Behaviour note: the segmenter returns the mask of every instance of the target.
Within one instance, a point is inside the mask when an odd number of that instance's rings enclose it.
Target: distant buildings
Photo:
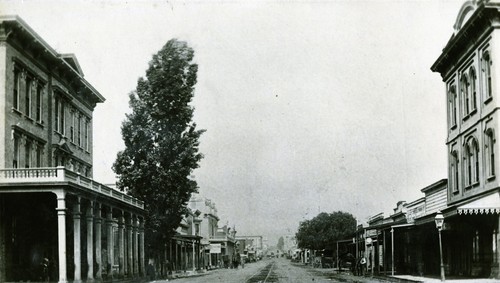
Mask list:
[[[196,211],[198,215],[195,228],[196,234],[199,238],[200,247],[199,250],[201,261],[197,268],[198,269],[207,269],[227,266],[236,252],[236,229],[227,225],[219,226],[219,219],[216,206],[213,201],[198,194],[193,194],[187,205],[191,211]]]
[[[236,238],[237,242],[238,250],[239,253],[248,256],[249,260],[254,260],[258,258],[262,257],[264,251],[263,236],[237,236]]]
[[[121,278],[135,278],[144,274],[144,206],[142,202],[93,180],[92,175],[93,162],[92,147],[92,113],[97,103],[104,102],[104,97],[86,80],[74,54],[59,54],[18,17],[2,16],[0,20],[0,115],[0,281],[57,281],[61,282]],[[41,272],[41,264],[48,266]]]

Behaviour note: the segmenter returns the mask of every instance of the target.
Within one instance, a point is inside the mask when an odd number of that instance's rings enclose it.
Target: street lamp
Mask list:
[[[442,243],[441,236],[441,232],[443,225],[444,221],[444,217],[442,213],[439,211],[438,211],[435,217],[435,221],[436,227],[438,230],[439,238],[440,258],[440,265],[441,281],[445,281],[445,276],[443,260]]]

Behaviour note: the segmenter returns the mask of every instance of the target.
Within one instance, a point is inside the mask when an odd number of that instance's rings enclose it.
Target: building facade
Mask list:
[[[440,74],[446,87],[447,117],[448,178],[449,182],[447,197],[448,208],[444,210],[445,221],[451,228],[443,232],[443,241],[460,248],[450,247],[449,252],[444,254],[447,265],[446,273],[476,277],[499,277],[500,255],[498,251],[498,239],[500,203],[498,169],[498,158],[494,158],[500,149],[496,140],[496,135],[499,129],[499,108],[500,104],[499,85],[496,79],[499,71],[496,59],[500,53],[500,13],[498,9],[499,1],[466,1],[460,10],[454,25],[454,32],[441,54],[430,69]]]
[[[167,260],[169,264],[168,271],[173,273],[184,272],[194,272],[203,269],[204,265],[203,248],[201,244],[200,227],[202,220],[200,216],[201,212],[198,210],[194,210],[188,209],[188,213],[183,218],[179,226],[176,231],[176,233],[170,240],[167,249]]]
[[[220,243],[212,242],[211,239],[215,239],[217,235],[219,216],[218,218],[216,205],[213,201],[198,194],[193,194],[188,203],[189,208],[192,210],[196,210],[200,211],[200,216],[201,221],[199,224],[199,236],[201,237],[200,241],[203,252],[203,257],[202,261],[206,269],[218,267],[222,261],[222,247]]]
[[[11,281],[88,281],[105,279],[138,277],[144,274],[144,203],[92,179],[93,162],[92,149],[92,114],[97,103],[104,102],[104,97],[86,80],[75,56],[71,54],[59,54],[38,35],[21,19],[15,16],[1,16],[0,24],[0,282]]]

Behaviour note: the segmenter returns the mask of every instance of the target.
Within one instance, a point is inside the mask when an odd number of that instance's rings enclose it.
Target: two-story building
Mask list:
[[[86,80],[75,55],[58,53],[17,16],[0,16],[0,282],[11,281],[88,281],[105,279],[137,277],[144,273],[144,206],[142,202],[92,179],[93,161],[92,113],[97,103],[104,103],[104,97]]]
[[[222,247],[220,243],[212,243],[211,240],[215,238],[217,233],[219,217],[218,218],[216,205],[213,201],[198,194],[193,194],[188,203],[188,207],[192,210],[196,210],[200,211],[200,217],[202,221],[199,224],[199,236],[202,236],[200,241],[203,251],[203,256],[202,261],[206,269],[207,268],[211,268],[219,266],[222,259],[221,257]]]
[[[443,234],[444,261],[448,263],[446,273],[468,276],[480,277],[499,276],[500,254],[498,250],[499,241],[500,181],[497,177],[499,165],[496,155],[499,151],[499,144],[495,141],[499,128],[500,85],[496,79],[500,69],[496,63],[500,52],[500,1],[494,0],[466,1],[458,14],[454,27],[454,32],[438,58],[431,67],[432,71],[440,73],[446,88],[445,96],[447,103],[447,120],[448,176],[449,182],[447,198],[448,207],[444,212],[445,220],[450,226]]]

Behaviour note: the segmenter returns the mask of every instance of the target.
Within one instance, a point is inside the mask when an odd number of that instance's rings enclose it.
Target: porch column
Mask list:
[[[192,257],[193,271],[196,271],[196,260],[195,245],[195,240],[193,240],[192,243],[193,247],[192,245],[192,252],[193,256]]]
[[[387,275],[387,270],[386,266],[387,261],[386,250],[386,229],[384,229],[383,232],[383,267],[384,275]]]
[[[129,246],[128,239],[128,232],[127,219],[125,216],[125,211],[123,215],[124,216],[123,221],[124,219],[123,230],[123,241],[124,245],[123,254],[123,259],[124,265],[123,263],[124,276],[128,276],[128,244]]]
[[[74,282],[81,282],[81,225],[80,221],[81,217],[80,208],[80,197],[77,197],[75,203],[73,207],[73,218],[74,252]]]
[[[136,275],[136,277],[139,273],[139,268],[138,244],[138,230],[137,217],[134,217],[133,222],[133,247],[134,271],[134,275]]]
[[[392,265],[391,272],[392,276],[394,276],[394,245],[394,228],[391,227],[391,267]]]
[[[212,255],[210,251],[209,251],[208,255],[209,263],[208,262],[210,269],[212,266]]]
[[[169,257],[169,263],[167,267],[168,271],[172,271],[173,263],[174,262],[173,259],[172,255],[173,249],[172,243],[173,241],[171,238],[170,240]]]
[[[379,263],[380,257],[380,245],[379,240],[380,242],[379,235],[379,231],[378,229],[376,230],[377,236],[377,240],[376,251],[374,251],[374,264],[376,261],[377,265],[377,275],[381,274],[380,273],[380,261]]]
[[[95,278],[98,280],[102,280],[102,248],[101,244],[102,234],[102,216],[101,209],[102,207],[100,203],[96,203],[95,234],[95,245],[96,267],[96,274]]]
[[[119,239],[119,274],[120,278],[124,278],[124,243],[124,220],[123,211],[120,210],[118,219]]]
[[[175,243],[176,247],[176,251],[175,255],[176,253],[175,264],[175,271],[179,270],[178,269],[178,261],[179,257],[178,252],[178,243],[176,239],[176,245]]]
[[[186,267],[187,265],[185,261],[186,261],[186,250],[185,243],[182,239],[181,244],[181,270],[186,271]]]
[[[114,247],[113,242],[114,244],[113,226],[112,211],[112,207],[109,207],[106,216],[107,239],[107,272],[108,280],[113,278],[114,253]]]
[[[143,277],[144,276],[146,275],[145,270],[145,264],[144,237],[145,233],[144,228],[144,219],[142,218],[140,218],[139,227],[139,254],[140,266],[139,264],[140,269],[140,273]]]
[[[87,262],[88,268],[87,277],[87,281],[92,281],[94,277],[93,264],[94,259],[93,258],[93,233],[94,217],[93,212],[94,206],[94,202],[90,200],[89,206],[87,209]]]
[[[58,248],[59,270],[59,283],[64,283],[68,282],[67,277],[66,246],[66,211],[65,192],[61,191],[56,193],[57,197],[57,208],[56,208],[58,216]]]
[[[133,238],[132,219],[132,215],[131,215],[126,219],[127,235],[127,239],[128,237],[127,244],[127,269],[128,277],[132,277],[134,273],[133,270]]]

